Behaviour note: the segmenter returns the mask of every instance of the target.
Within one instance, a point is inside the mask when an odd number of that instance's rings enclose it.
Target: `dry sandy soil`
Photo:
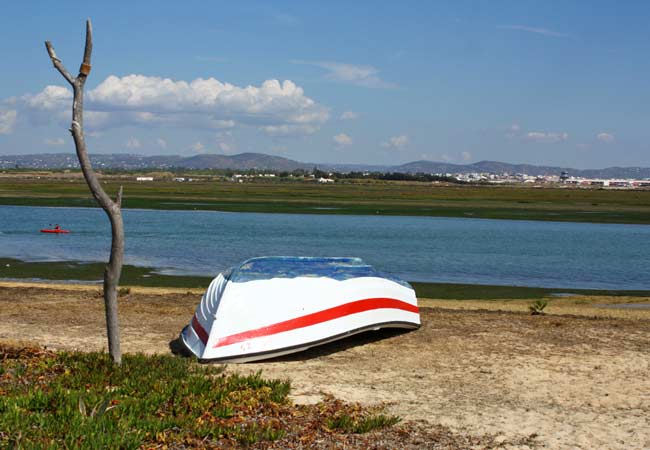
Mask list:
[[[650,449],[650,309],[606,309],[595,307],[594,303],[625,303],[649,301],[641,298],[580,298],[553,299],[545,316],[532,316],[525,311],[530,301],[451,301],[421,300],[422,329],[408,333],[378,331],[268,362],[228,366],[228,370],[244,372],[262,371],[268,377],[291,378],[296,402],[315,402],[328,392],[345,400],[371,404],[388,401],[389,411],[422,427],[443,425],[459,433],[476,436],[493,435],[503,448],[598,449]],[[100,350],[105,348],[103,304],[98,287],[0,283],[0,340],[36,342],[54,349]],[[124,352],[170,353],[169,344],[189,321],[201,295],[199,291],[134,289],[119,301]]]

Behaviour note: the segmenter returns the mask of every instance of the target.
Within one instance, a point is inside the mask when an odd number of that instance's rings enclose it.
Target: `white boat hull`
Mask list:
[[[367,276],[336,279],[325,276],[276,277],[239,281],[220,275],[213,281],[203,297],[190,324],[181,333],[182,340],[187,349],[200,359],[227,362],[246,362],[286,355],[372,329],[391,328],[415,329],[420,326],[419,312],[414,291],[407,284],[377,276]]]

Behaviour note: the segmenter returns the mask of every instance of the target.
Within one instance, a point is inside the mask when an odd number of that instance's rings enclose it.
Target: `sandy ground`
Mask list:
[[[423,327],[411,333],[374,332],[269,362],[228,366],[228,370],[244,372],[262,371],[268,377],[291,378],[296,402],[314,402],[327,392],[345,400],[366,403],[388,402],[390,411],[409,421],[432,425],[441,424],[461,433],[498,435],[506,448],[596,449],[650,449],[650,309],[603,309],[593,304],[649,302],[639,298],[596,298],[578,297],[552,300],[546,316],[530,316],[526,311],[530,301],[420,301]],[[15,283],[0,283],[0,340],[36,342],[54,349],[105,350],[103,303],[98,287]],[[128,352],[169,353],[169,344],[189,321],[201,294],[197,291],[134,288],[120,302],[123,351]]]

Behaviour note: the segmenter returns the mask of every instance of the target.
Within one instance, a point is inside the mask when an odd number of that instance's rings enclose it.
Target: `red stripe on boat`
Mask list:
[[[197,315],[194,315],[191,323],[192,327],[204,345],[206,345],[208,340],[208,334],[203,327],[199,322],[196,316]]]
[[[354,314],[377,309],[398,309],[415,313],[419,312],[418,306],[413,305],[399,300],[388,298],[372,298],[352,302],[307,315],[274,324],[256,329],[227,336],[219,339],[213,348],[234,344],[249,339],[280,333],[310,326]]]

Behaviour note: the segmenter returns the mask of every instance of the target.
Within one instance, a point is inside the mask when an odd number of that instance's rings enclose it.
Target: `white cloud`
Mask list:
[[[516,123],[513,123],[513,124],[509,126],[505,134],[506,137],[510,139],[514,138],[519,132],[521,129],[520,125]]]
[[[302,64],[315,66],[327,70],[326,78],[333,81],[347,83],[369,88],[397,88],[396,84],[384,81],[378,76],[379,70],[373,66],[365,65],[356,65],[330,61],[313,61],[293,60],[293,64]]]
[[[359,114],[355,112],[351,111],[346,111],[342,113],[340,117],[341,120],[354,120],[358,118],[359,116]]]
[[[596,137],[599,141],[607,143],[611,143],[615,140],[615,136],[611,133],[601,132]]]
[[[335,144],[339,146],[348,146],[352,144],[353,142],[352,138],[349,135],[342,133],[341,134],[335,135],[332,139]]]
[[[461,154],[462,159],[466,162],[471,160],[472,159],[472,155],[471,153],[467,151],[463,151]]]
[[[318,131],[319,127],[314,125],[305,124],[303,125],[288,125],[276,125],[264,126],[260,128],[267,136],[274,137],[288,137],[311,134]]]
[[[388,141],[384,142],[381,144],[383,147],[392,148],[401,148],[405,146],[409,143],[409,139],[408,136],[404,135],[400,135],[398,136],[394,136],[389,138]]]
[[[543,143],[556,143],[567,140],[569,136],[567,132],[529,132],[523,137],[529,141]]]
[[[63,105],[71,106],[71,102],[73,95],[71,90],[65,87],[50,85],[44,88],[41,92],[35,95],[27,94],[19,98],[22,100],[29,106],[35,109],[45,111],[49,111],[58,109]]]
[[[51,146],[61,146],[65,144],[65,142],[63,138],[47,138],[43,140],[45,144]]]
[[[167,148],[167,142],[166,140],[162,138],[158,138],[156,142],[159,147],[165,149]]]
[[[130,137],[126,142],[126,147],[129,149],[137,149],[142,147],[140,140],[134,137]]]
[[[174,126],[198,129],[218,129],[231,128],[239,125],[259,127],[292,127],[294,133],[315,131],[330,117],[327,109],[304,95],[303,89],[291,81],[266,80],[259,86],[240,87],[211,78],[205,79],[199,78],[189,82],[181,80],[177,81],[166,78],[131,75],[120,77],[111,75],[86,94],[86,123],[90,129],[102,129],[131,125],[154,127],[165,127]],[[59,86],[47,86],[42,92],[9,99],[27,112],[35,123],[47,123],[53,119],[63,123],[69,122],[72,93],[69,89]]]
[[[505,137],[509,139],[513,139],[515,138],[530,142],[552,144],[567,141],[569,137],[568,132],[553,132],[531,131],[524,130],[519,124],[515,123],[509,126],[505,133]]]
[[[202,153],[205,148],[205,146],[200,142],[196,142],[190,146],[190,150],[191,150],[197,153]]]
[[[214,134],[217,139],[227,138],[232,137],[232,132],[230,131],[220,131]]]
[[[568,37],[568,34],[559,32],[545,28],[539,27],[533,27],[521,25],[503,25],[496,28],[502,29],[520,31],[542,35],[556,37]]]
[[[228,154],[229,153],[233,153],[235,150],[234,146],[231,144],[223,142],[219,142],[218,145],[219,149],[224,153]]]
[[[17,114],[17,110],[0,110],[0,134],[8,134],[12,133],[15,125]]]

